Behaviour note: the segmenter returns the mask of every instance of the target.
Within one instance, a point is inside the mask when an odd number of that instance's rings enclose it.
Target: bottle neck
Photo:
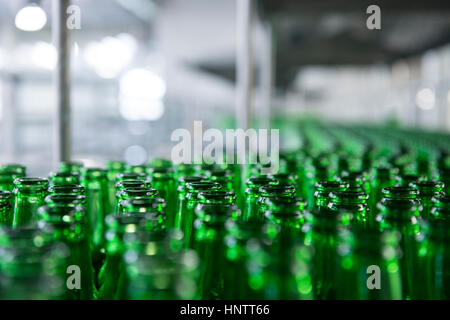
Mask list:
[[[51,194],[67,194],[84,195],[85,193],[85,189],[83,186],[76,184],[68,184],[66,185],[53,185],[48,188],[48,193]]]
[[[136,180],[124,180],[120,181],[115,184],[115,188],[117,192],[127,188],[139,188],[152,187],[141,180],[134,179]]]
[[[157,213],[162,213],[166,206],[164,199],[155,197],[156,198],[136,198],[126,199],[119,202],[122,208],[124,214],[129,214],[134,215],[134,214]]]
[[[14,194],[30,195],[43,196],[43,193],[47,190],[48,186],[48,180],[40,178],[17,178],[14,182],[14,187],[15,185]]]
[[[66,194],[56,194],[54,195],[48,195],[44,200],[46,204],[51,205],[55,205],[59,204],[69,206],[84,205],[86,202],[86,198],[84,195]]]
[[[365,192],[353,191],[336,191],[330,193],[330,202],[333,203],[347,205],[351,205],[366,204],[368,199],[368,194],[364,193]]]
[[[438,195],[443,190],[444,186],[445,185],[441,182],[437,181],[424,181],[420,182],[416,182],[410,183],[410,186],[418,190],[419,192],[419,197],[422,198],[427,198],[431,199],[434,195]]]
[[[387,187],[382,189],[383,198],[385,199],[396,200],[401,200],[405,199],[405,200],[409,199],[413,200],[418,198],[419,192],[416,188],[410,187],[396,186],[394,187]]]
[[[199,193],[198,195],[198,199],[199,203],[211,204],[226,205],[235,203],[236,197],[234,193],[232,192],[227,191],[223,190],[218,190],[214,191],[204,191]]]

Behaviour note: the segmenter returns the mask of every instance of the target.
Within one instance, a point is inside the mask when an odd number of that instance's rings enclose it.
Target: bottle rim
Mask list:
[[[15,178],[14,183],[15,187],[20,189],[23,188],[29,188],[38,187],[45,188],[48,184],[48,180],[44,178],[36,177],[22,177],[20,178]]]
[[[119,181],[115,184],[115,188],[116,190],[120,190],[125,189],[131,187],[145,187],[146,185],[144,181],[136,179],[129,179],[127,180],[123,180]]]
[[[144,173],[128,172],[121,172],[116,175],[116,182],[119,182],[123,180],[141,180],[146,178],[148,176]]]
[[[419,194],[419,193],[418,189],[408,186],[389,186],[391,187],[386,187],[382,189],[382,193],[385,198],[403,198],[412,199],[416,198]]]
[[[348,188],[349,186],[350,185],[346,182],[333,180],[322,180],[324,181],[319,181],[315,183],[315,187],[317,191],[328,191],[328,190],[332,191],[333,189],[337,190],[342,189],[342,190]]]
[[[204,191],[200,192],[197,197],[199,202],[202,203],[234,203],[236,199],[236,194],[235,196],[234,192],[218,189],[220,190],[216,190]]]
[[[55,184],[57,185],[52,185],[48,188],[48,192],[53,194],[54,193],[62,193],[66,194],[75,193],[79,193],[77,192],[84,193],[85,191],[85,187],[79,184]]]

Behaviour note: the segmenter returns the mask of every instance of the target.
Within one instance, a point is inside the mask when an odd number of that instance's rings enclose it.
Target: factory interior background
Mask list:
[[[74,0],[81,10],[81,28],[71,32],[72,158],[96,167],[108,159],[123,159],[132,164],[142,164],[152,157],[169,156],[174,143],[170,141],[170,133],[177,128],[191,128],[194,120],[202,120],[205,127],[222,127],[234,120],[236,99],[237,11],[236,0],[171,0],[157,1],[135,0]],[[253,119],[257,119],[266,111],[269,98],[271,115],[306,115],[336,122],[387,124],[448,132],[450,127],[450,77],[449,11],[436,9],[422,10],[411,8],[387,9],[382,15],[382,30],[369,30],[366,26],[367,15],[364,6],[346,7],[332,6],[326,11],[307,4],[297,6],[295,1],[262,1],[265,10],[259,9],[254,19],[252,30],[254,61]],[[52,75],[58,58],[51,36],[51,1],[44,0],[39,3],[46,15],[46,23],[37,31],[25,31],[41,23],[39,14],[21,21],[17,13],[29,2],[0,0],[0,162],[24,163],[32,175],[44,175],[55,168],[53,116],[56,109]],[[267,57],[267,23],[271,22],[274,55]],[[273,68],[272,87],[268,95],[265,64]]]

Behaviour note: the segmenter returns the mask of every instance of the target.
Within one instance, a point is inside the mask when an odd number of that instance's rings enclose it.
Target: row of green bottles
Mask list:
[[[0,224],[12,231],[33,227],[42,234],[44,247],[64,247],[68,252],[63,262],[79,265],[86,276],[81,291],[64,290],[58,297],[72,299],[405,299],[447,299],[450,282],[447,230],[449,165],[446,139],[437,139],[432,134],[372,127],[327,125],[305,122],[295,126],[301,141],[300,148],[281,153],[277,172],[266,175],[269,164],[254,164],[247,166],[217,164],[173,165],[169,160],[155,159],[144,165],[131,166],[119,161],[107,161],[106,169],[85,168],[79,163],[64,163],[46,179],[27,177],[23,165],[0,166]],[[373,272],[380,274],[381,278],[369,277]],[[15,279],[11,273],[3,279]]]

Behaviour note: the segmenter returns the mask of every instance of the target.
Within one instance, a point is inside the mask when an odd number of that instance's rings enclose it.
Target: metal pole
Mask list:
[[[70,161],[71,144],[70,127],[70,42],[69,38],[70,34],[66,24],[67,9],[70,4],[70,0],[52,0],[52,32],[53,42],[57,51],[58,61],[54,75],[54,79],[56,94],[57,109],[55,115],[56,119],[56,132],[55,136],[56,142],[55,155],[56,161]]]
[[[259,111],[260,117],[260,127],[268,129],[270,126],[271,111],[272,97],[274,82],[275,63],[274,54],[272,27],[273,26],[269,23],[265,24],[262,24],[263,32],[263,39],[262,56],[260,60],[260,78],[262,97],[262,102],[261,107]]]
[[[0,148],[4,156],[3,161],[8,162],[16,162],[17,148],[18,143],[17,138],[17,116],[18,112],[17,97],[17,90],[19,78],[7,69],[5,68],[0,76],[0,81],[3,84],[2,89],[1,101],[2,107],[2,118],[0,122],[1,139]],[[13,52],[13,48],[15,47],[16,38],[13,26],[8,23],[2,23],[0,27],[1,29],[1,40],[4,44],[4,48],[8,53]],[[12,55],[8,54],[5,56],[6,60],[6,66],[10,63]]]
[[[237,84],[236,118],[237,124],[237,128],[241,128],[245,130],[250,127],[250,122],[253,82],[253,52],[251,34],[251,29],[253,17],[254,0],[236,0],[237,10],[237,37],[236,72],[237,76],[236,80]]]

